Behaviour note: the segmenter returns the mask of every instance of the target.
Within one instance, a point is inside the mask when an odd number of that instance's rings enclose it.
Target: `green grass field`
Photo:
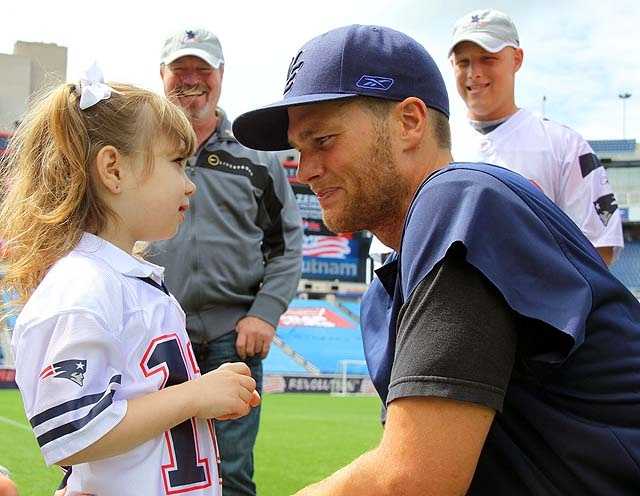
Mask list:
[[[379,399],[375,397],[336,397],[319,394],[267,394],[264,398],[260,431],[255,452],[256,479],[259,496],[273,496],[288,495],[307,484],[321,479],[376,445],[381,435],[379,420]],[[44,465],[34,438],[24,414],[18,390],[0,390],[0,464],[9,468],[23,496],[45,496],[51,494],[62,476],[59,470]]]

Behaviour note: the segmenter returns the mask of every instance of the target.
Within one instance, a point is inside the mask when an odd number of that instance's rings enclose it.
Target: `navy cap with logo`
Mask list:
[[[389,28],[377,26],[352,25],[330,31],[313,39],[304,45],[293,59],[288,70],[283,99],[259,109],[242,114],[233,122],[233,132],[238,141],[248,147],[260,150],[282,150],[290,148],[287,137],[288,121],[287,109],[291,106],[350,98],[360,95],[400,101],[410,97],[418,97],[429,107],[449,116],[449,105],[446,87],[439,69],[424,47],[407,35]]]

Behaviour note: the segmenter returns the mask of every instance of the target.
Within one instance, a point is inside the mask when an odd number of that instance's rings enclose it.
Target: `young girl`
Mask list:
[[[99,495],[220,495],[215,436],[211,418],[230,419],[246,415],[260,400],[246,364],[235,363],[201,376],[186,333],[184,313],[162,283],[162,268],[132,256],[134,242],[167,239],[176,233],[195,187],[185,174],[185,158],[192,154],[196,136],[179,108],[151,92],[126,85],[106,85],[97,76],[80,84],[62,84],[40,100],[22,122],[10,145],[10,153],[2,168],[2,184],[6,192],[0,208],[0,238],[5,241],[6,272],[1,286],[17,292],[23,305],[11,340],[16,359],[17,377],[27,415],[47,464],[73,467],[67,482],[67,496],[83,493]]]

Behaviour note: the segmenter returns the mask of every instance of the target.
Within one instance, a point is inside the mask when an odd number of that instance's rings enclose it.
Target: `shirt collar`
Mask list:
[[[395,290],[398,272],[398,256],[397,252],[392,252],[382,266],[375,270],[375,272],[386,291],[389,296],[393,298]]]
[[[216,142],[220,140],[231,141],[236,141],[233,135],[231,123],[222,109],[218,107],[216,110],[218,117],[218,124],[216,129],[209,139],[205,142],[204,147],[209,151],[214,151],[209,148],[217,149]]]
[[[486,134],[483,134],[478,131],[478,135],[489,137],[495,142],[499,142],[505,137],[511,134],[512,131],[519,126],[521,121],[528,115],[528,111],[523,108],[519,108],[515,113],[508,116],[504,122]],[[470,123],[472,127],[474,126]]]
[[[74,251],[81,251],[103,260],[116,271],[126,276],[137,277],[150,277],[160,283],[163,279],[164,268],[144,260],[136,258],[102,238],[92,234],[85,232]]]

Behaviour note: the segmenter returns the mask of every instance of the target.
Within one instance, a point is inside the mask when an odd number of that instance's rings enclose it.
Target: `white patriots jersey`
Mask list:
[[[200,375],[185,328],[185,316],[176,300],[164,292],[161,267],[138,260],[102,239],[85,233],[78,246],[51,268],[24,307],[16,323],[12,344],[16,359],[16,380],[22,394],[25,410],[46,463],[51,465],[91,445],[115,427],[126,416],[127,400],[191,379]],[[84,493],[106,496],[146,495],[159,496],[178,494],[190,496],[220,495],[219,462],[213,421],[191,419],[123,454],[93,462],[74,465],[67,484],[67,496]]]
[[[573,220],[595,247],[614,247],[616,255],[623,246],[621,217],[605,169],[589,145],[578,133],[567,127],[538,117],[524,109],[520,109],[505,122],[492,131],[484,135],[474,130],[456,136],[453,145],[453,157],[456,162],[484,162],[501,166],[519,173],[533,182]]]

